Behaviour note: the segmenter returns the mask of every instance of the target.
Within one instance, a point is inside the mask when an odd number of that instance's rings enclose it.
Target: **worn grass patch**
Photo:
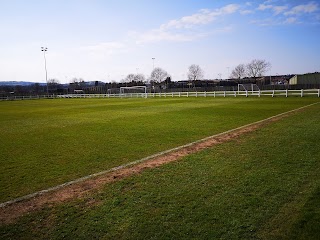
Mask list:
[[[320,151],[319,132],[320,106],[318,104],[255,132],[196,154],[191,155],[178,162],[171,163],[162,167],[146,171],[140,175],[128,178],[106,186],[102,193],[92,195],[87,198],[43,210],[24,217],[14,224],[2,226],[1,231],[2,238],[9,239],[37,238],[68,239],[219,239],[317,239],[319,222],[319,206],[318,202],[320,183],[318,176],[320,172]]]

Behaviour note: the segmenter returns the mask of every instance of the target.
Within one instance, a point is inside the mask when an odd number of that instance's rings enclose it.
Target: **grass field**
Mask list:
[[[0,144],[1,148],[0,163],[0,202],[5,201],[56,185],[83,176],[133,161],[152,154],[249,123],[317,101],[317,98],[279,98],[275,99],[267,98],[236,99],[190,98],[174,99],[77,99],[0,102]]]
[[[0,227],[1,239],[317,239],[320,235],[320,210],[319,206],[320,188],[319,174],[320,170],[320,105],[317,104],[254,132],[228,142],[189,156],[179,161],[155,169],[147,170],[143,173],[106,186],[102,192],[89,197],[53,207],[48,207],[24,217],[16,223]],[[66,109],[79,118],[77,129],[87,133],[85,140],[96,135],[90,131],[104,131],[104,124],[110,114],[118,122],[129,124],[123,130],[130,136],[122,136],[128,141],[133,135],[132,130],[136,128],[139,141],[142,141],[140,154],[134,153],[129,154],[132,149],[129,143],[114,151],[122,162],[190,141],[254,121],[316,101],[318,99],[302,99],[215,99],[151,100],[143,101],[135,100],[106,102],[99,100],[81,101],[73,101],[62,104],[54,101],[19,103],[7,103],[8,111],[6,125],[10,123],[14,131],[14,118],[21,123],[28,120],[20,117],[23,113],[35,108],[31,104],[40,105],[31,117],[41,123],[41,127],[50,132],[59,131],[58,122],[71,118],[70,122],[77,121]],[[100,167],[91,168],[89,172],[117,164],[116,160],[107,157],[110,152],[106,151],[104,157],[108,164],[94,163]],[[41,120],[50,109],[58,115],[53,120]],[[70,129],[66,132],[62,131],[53,136],[63,136],[61,132],[65,132],[66,136],[73,133]],[[79,169],[89,165],[82,161]],[[88,128],[83,127],[89,123],[96,125]],[[158,129],[150,134],[146,129]],[[47,174],[51,174],[50,169],[43,168]],[[48,136],[41,139],[55,141]],[[60,145],[71,144],[64,140]],[[54,127],[45,127],[47,122]],[[173,138],[170,133],[179,135]],[[152,148],[142,147],[150,144]],[[91,155],[98,154],[91,150]],[[69,128],[74,129],[71,122]],[[37,136],[42,133],[38,129]],[[30,105],[24,108],[20,105]]]

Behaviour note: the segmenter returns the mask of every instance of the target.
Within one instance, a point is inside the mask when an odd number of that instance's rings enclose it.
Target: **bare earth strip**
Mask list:
[[[105,184],[114,182],[129,176],[140,173],[145,169],[154,168],[170,162],[178,160],[185,156],[233,139],[262,127],[267,124],[281,119],[291,114],[315,104],[312,104],[307,106],[296,109],[247,125],[205,138],[195,142],[172,149],[150,156],[146,158],[117,167],[98,173],[87,176],[58,186],[38,192],[0,204],[0,222],[4,224],[10,223],[27,213],[38,210],[46,206],[51,206],[55,204],[82,197],[94,191],[97,191],[102,188]]]

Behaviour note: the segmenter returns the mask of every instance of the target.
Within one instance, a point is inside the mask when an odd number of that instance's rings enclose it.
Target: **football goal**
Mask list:
[[[120,87],[120,97],[142,97],[147,98],[147,87],[145,86],[133,86],[131,87]]]
[[[241,91],[251,91],[253,93],[257,91],[260,91],[260,89],[257,84],[238,84],[238,94]]]

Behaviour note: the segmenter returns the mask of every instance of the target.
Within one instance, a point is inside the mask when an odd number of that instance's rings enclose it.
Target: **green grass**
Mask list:
[[[53,100],[16,101],[0,102],[0,194],[0,202],[5,201],[72,180],[76,178],[104,170],[145,157],[152,154],[221,132],[317,101],[317,98],[249,98],[230,98],[226,99],[218,98],[165,98],[160,99],[75,99]]]
[[[101,193],[90,196],[86,199],[78,200],[51,208],[47,208],[24,217],[14,224],[3,226],[0,231],[3,239],[175,239],[318,239],[320,226],[319,211],[320,182],[319,178],[320,168],[320,148],[319,133],[320,105],[317,104],[303,111],[236,139],[189,156],[179,161],[154,169],[147,170],[141,174],[107,185]]]

